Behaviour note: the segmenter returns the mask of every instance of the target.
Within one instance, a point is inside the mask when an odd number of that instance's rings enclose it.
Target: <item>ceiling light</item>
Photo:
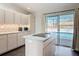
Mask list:
[[[26,9],[30,9],[32,8],[28,8]]]

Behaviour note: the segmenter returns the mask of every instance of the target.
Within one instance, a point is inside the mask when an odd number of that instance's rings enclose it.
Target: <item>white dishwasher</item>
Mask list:
[[[52,38],[49,34],[45,33],[42,33],[33,35],[24,36],[25,40],[25,55],[28,56],[54,56],[55,52],[55,39]]]

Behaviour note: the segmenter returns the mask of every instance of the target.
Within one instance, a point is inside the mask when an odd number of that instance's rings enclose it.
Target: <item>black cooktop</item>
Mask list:
[[[41,33],[33,35],[34,36],[42,37],[45,38],[50,36],[50,33]]]

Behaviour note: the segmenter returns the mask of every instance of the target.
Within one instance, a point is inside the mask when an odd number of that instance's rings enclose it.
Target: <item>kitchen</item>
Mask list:
[[[79,4],[66,3],[62,4],[61,2],[61,4],[57,3],[56,4],[50,3],[45,4],[41,3],[35,4],[37,3],[13,3],[15,4],[10,3],[4,4],[6,3],[2,3],[1,5],[0,3],[0,55],[2,56],[6,56],[4,55],[9,56],[79,56],[79,52],[78,54],[79,48],[78,44],[79,42],[78,37],[79,31],[77,30],[79,30],[77,26],[79,25],[78,23],[79,21],[78,22],[79,17],[78,19],[79,13],[78,15],[79,10],[78,6]],[[55,39],[55,35],[56,33],[57,35]],[[61,40],[63,44],[61,46]],[[61,33],[62,35],[64,37],[61,37]],[[53,7],[55,8],[51,8],[51,6]],[[55,33],[54,35],[53,33],[54,31]],[[48,32],[49,31],[51,32]],[[78,52],[75,52],[76,51]]]

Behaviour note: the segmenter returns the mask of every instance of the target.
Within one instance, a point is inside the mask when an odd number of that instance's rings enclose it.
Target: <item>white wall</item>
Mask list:
[[[36,14],[35,15],[35,31],[36,33],[40,33],[41,31],[41,26],[42,26],[41,22],[42,18],[41,20],[42,16],[42,14],[38,13]]]

